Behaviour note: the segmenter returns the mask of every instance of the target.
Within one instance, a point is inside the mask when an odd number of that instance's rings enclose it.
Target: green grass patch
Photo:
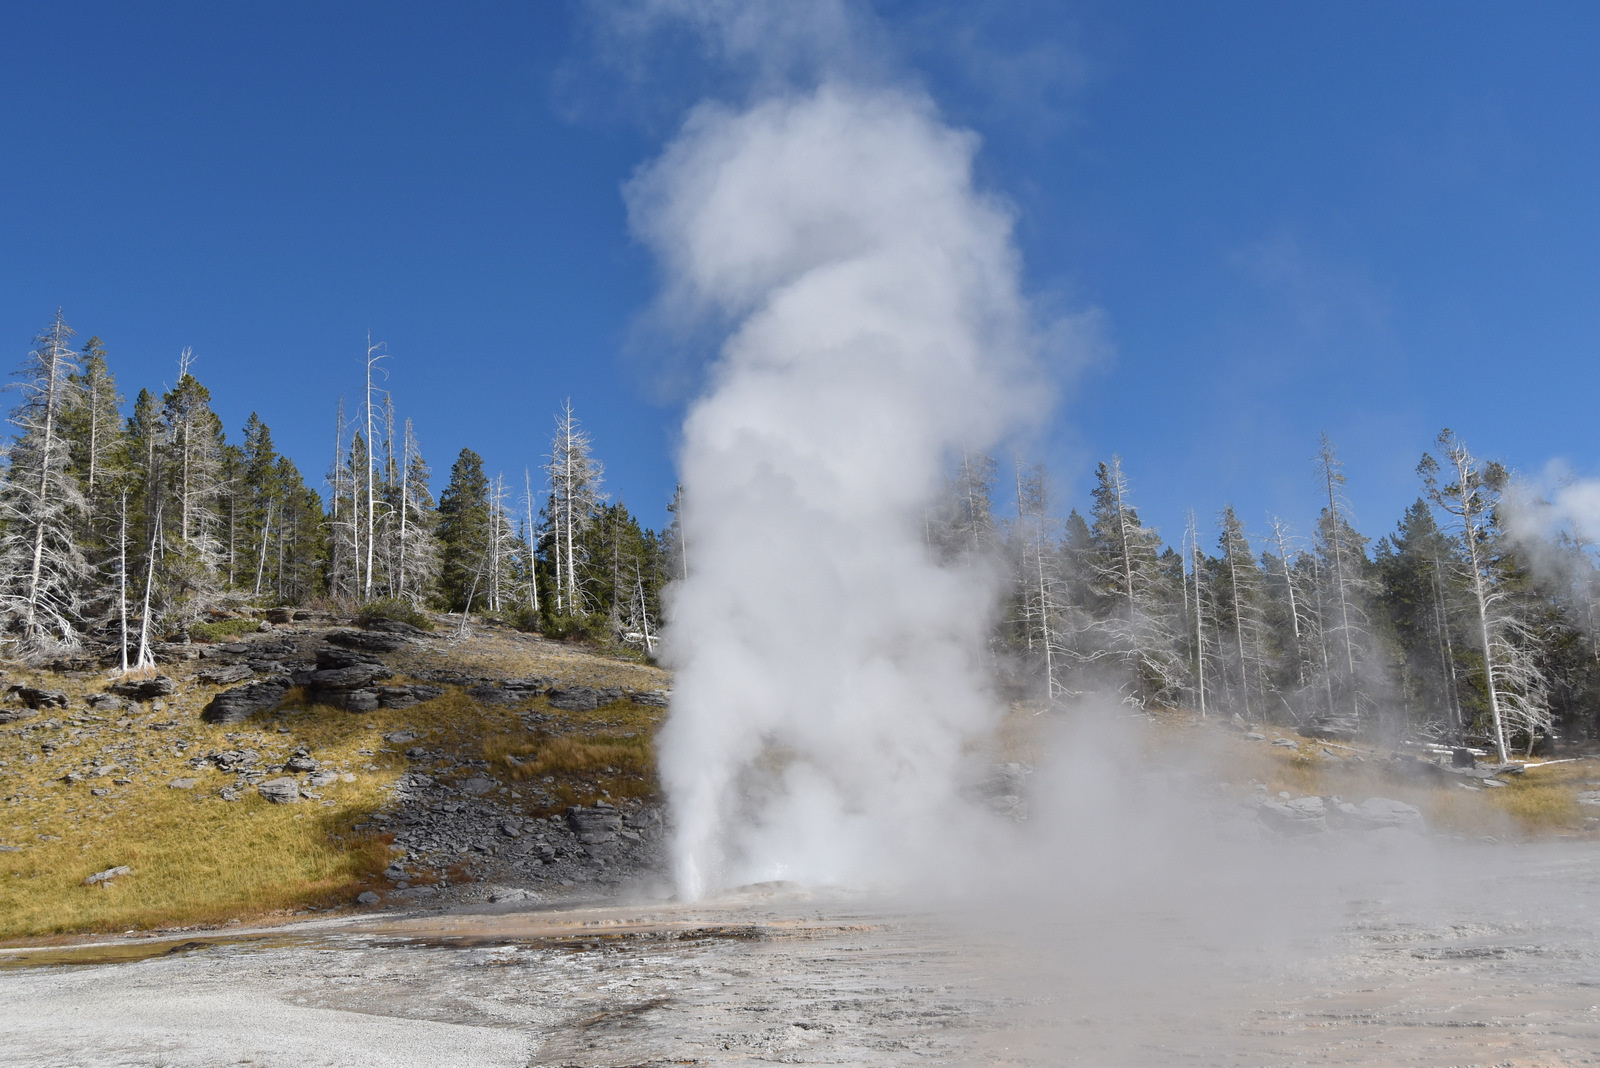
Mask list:
[[[249,633],[257,632],[260,627],[259,621],[245,618],[235,618],[213,622],[192,624],[188,631],[193,640],[201,642],[218,642]]]

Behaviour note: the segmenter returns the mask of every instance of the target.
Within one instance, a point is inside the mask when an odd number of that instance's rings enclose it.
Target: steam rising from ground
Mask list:
[[[1027,318],[1007,212],[972,186],[973,136],[942,124],[928,100],[906,92],[828,84],[810,93],[767,99],[741,112],[707,104],[694,112],[675,141],[628,188],[633,224],[664,265],[668,310],[727,322],[730,336],[685,424],[680,464],[689,577],[675,588],[667,658],[676,672],[673,712],[660,738],[661,771],[677,824],[676,875],[685,894],[766,879],[867,883],[915,870],[978,816],[960,797],[968,745],[995,722],[983,659],[994,606],[994,586],[980,570],[939,568],[925,545],[924,522],[952,455],[990,444],[1040,407]]]

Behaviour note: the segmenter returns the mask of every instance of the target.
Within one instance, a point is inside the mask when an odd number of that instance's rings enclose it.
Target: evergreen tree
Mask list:
[[[163,617],[168,622],[181,625],[194,620],[216,604],[225,584],[228,548],[221,510],[225,454],[221,422],[210,408],[210,393],[189,371],[193,354],[186,348],[181,359],[179,383],[162,396],[157,451],[159,458],[158,491],[164,499],[157,505],[161,520],[159,580],[162,587]]]
[[[1343,492],[1345,477],[1331,440],[1324,433],[1317,460],[1319,484],[1326,502],[1318,518],[1313,561],[1315,626],[1321,662],[1322,716],[1349,728],[1376,715],[1385,679],[1372,637],[1370,606],[1375,590],[1365,539],[1350,523],[1348,503]]]
[[[104,542],[107,531],[106,516],[117,497],[116,470],[122,426],[119,411],[123,401],[109,368],[106,350],[99,336],[92,336],[82,346],[78,357],[82,370],[68,376],[72,387],[62,413],[62,433],[70,443],[71,457],[69,469],[85,493],[87,520],[83,536],[86,542]],[[95,523],[97,517],[103,520],[97,528]]]
[[[1459,603],[1462,595],[1457,547],[1439,527],[1427,502],[1420,498],[1407,509],[1394,534],[1378,542],[1375,554],[1380,593],[1380,604],[1395,645],[1394,669],[1402,710],[1409,722],[1459,740],[1464,724],[1456,677],[1456,652],[1463,638],[1451,628],[1451,603]]]
[[[268,529],[270,540],[268,552],[272,560],[272,587],[276,601],[290,604],[301,603],[325,591],[325,576],[327,572],[328,530],[321,497],[306,485],[297,467],[287,457],[279,456],[274,464],[273,483],[279,494],[274,522]]]
[[[396,501],[391,503],[390,512],[398,516],[393,587],[395,595],[419,604],[425,599],[438,581],[441,564],[439,543],[435,533],[437,520],[429,487],[431,472],[416,443],[411,420],[406,419],[402,438],[401,475]]]
[[[1218,538],[1219,557],[1213,562],[1211,584],[1215,609],[1214,622],[1223,640],[1218,645],[1224,651],[1225,677],[1231,689],[1235,706],[1247,719],[1267,712],[1270,696],[1270,671],[1265,639],[1264,578],[1254,558],[1244,527],[1230,504],[1219,516],[1220,532]]]
[[[1170,591],[1158,562],[1160,541],[1158,532],[1144,528],[1131,500],[1119,457],[1113,456],[1111,463],[1097,465],[1091,528],[1094,547],[1093,613],[1100,652],[1110,653],[1123,667],[1124,680],[1142,706],[1170,698],[1182,683],[1183,670],[1177,652],[1171,607],[1178,591]]]
[[[463,449],[452,466],[448,483],[440,497],[438,509],[438,534],[441,550],[441,564],[438,591],[439,604],[448,611],[467,611],[472,603],[482,606],[493,531],[491,521],[488,480],[485,476],[481,457],[470,449]]]

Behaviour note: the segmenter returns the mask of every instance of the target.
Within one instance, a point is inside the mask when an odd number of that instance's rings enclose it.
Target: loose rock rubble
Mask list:
[[[562,815],[530,819],[516,809],[491,779],[477,774],[452,785],[418,771],[405,774],[396,786],[397,811],[377,817],[366,829],[392,832],[395,847],[406,852],[385,874],[404,900],[419,900],[435,892],[424,887],[450,869],[464,866],[473,878],[503,886],[510,884],[550,890],[584,884],[616,886],[661,872],[663,825],[660,807],[637,802],[568,807]]]

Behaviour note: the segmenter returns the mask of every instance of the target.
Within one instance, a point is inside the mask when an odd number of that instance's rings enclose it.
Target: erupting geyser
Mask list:
[[[817,91],[768,99],[741,111],[705,105],[628,189],[633,225],[663,262],[669,311],[726,325],[727,341],[685,423],[680,461],[689,575],[675,590],[666,656],[676,672],[674,705],[661,739],[661,772],[676,821],[675,865],[679,888],[688,895],[778,877],[809,883],[881,883],[918,872],[977,816],[959,794],[969,742],[993,725],[998,707],[987,691],[986,641],[993,617],[995,589],[980,569],[940,567],[927,550],[924,524],[953,456],[991,444],[1045,402],[1007,211],[972,186],[973,135],[944,125],[924,96],[826,83]]]

